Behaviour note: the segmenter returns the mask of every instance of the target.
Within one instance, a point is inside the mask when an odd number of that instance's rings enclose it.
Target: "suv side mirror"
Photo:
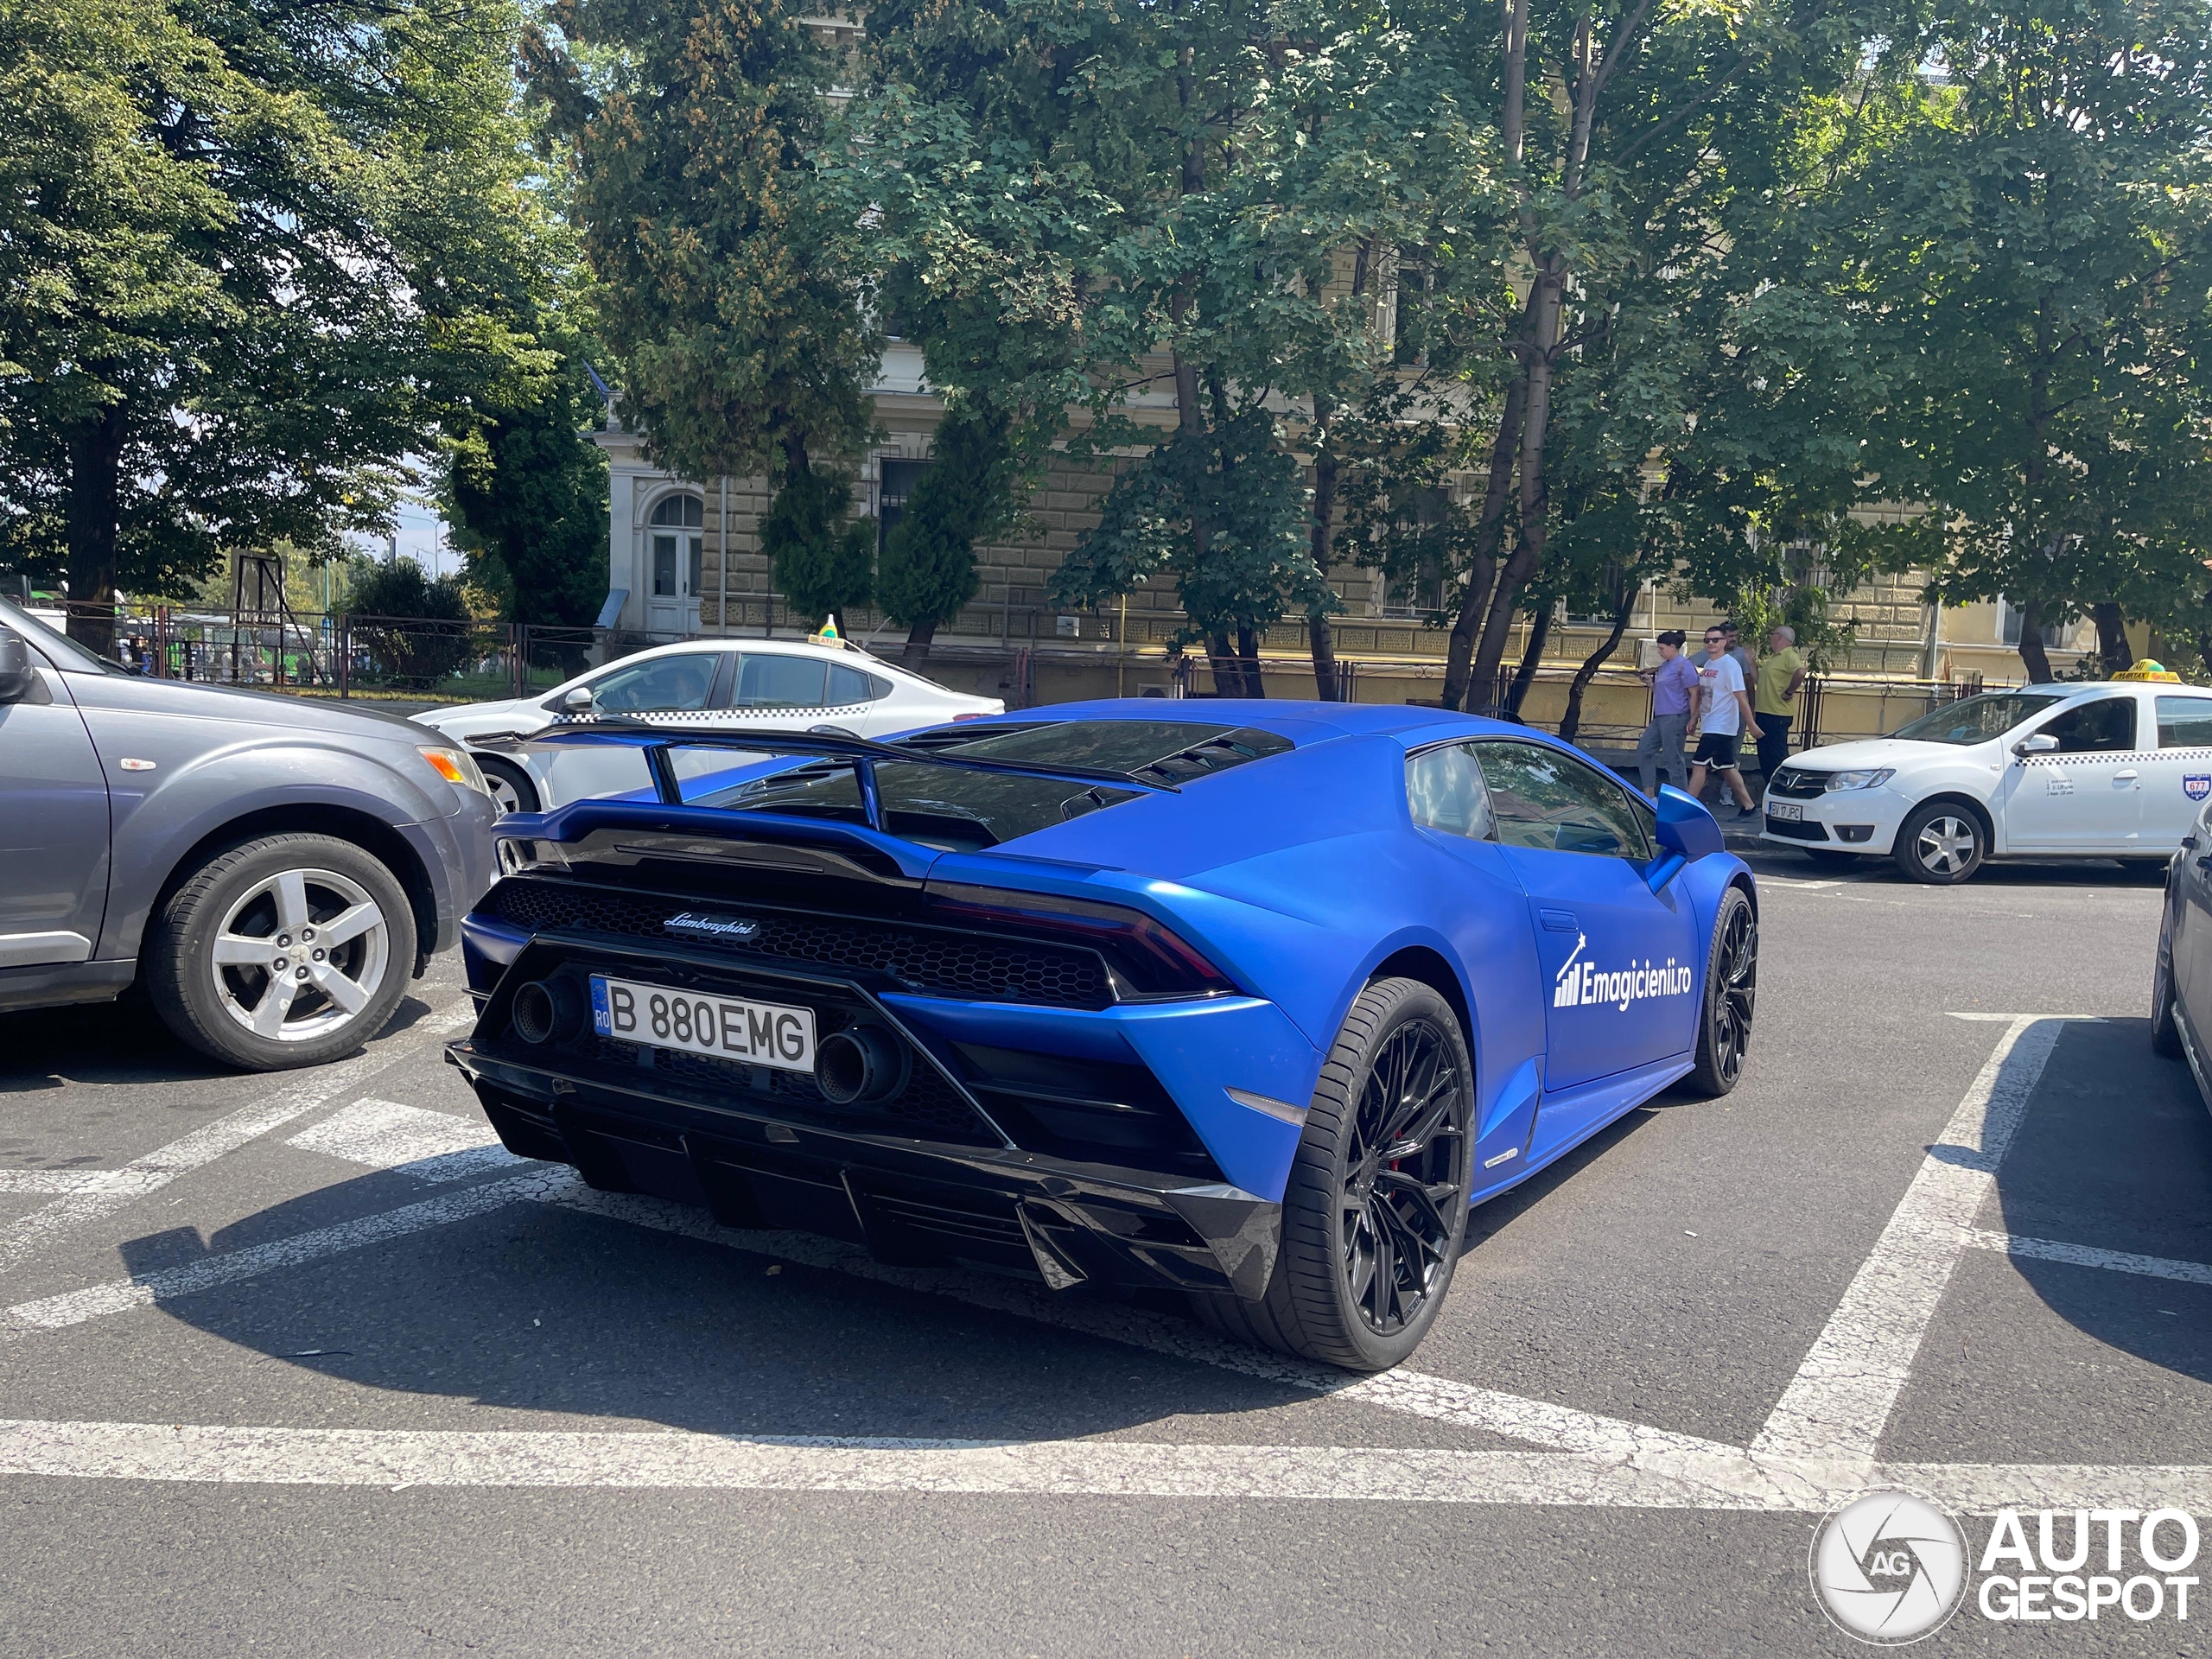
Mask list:
[[[11,704],[23,701],[30,696],[37,681],[29,647],[19,635],[10,629],[0,626],[0,704]]]
[[[2039,732],[2024,738],[2013,747],[2015,755],[2023,756],[2057,752],[2061,746],[2058,737],[2046,732]]]
[[[563,700],[563,706],[570,715],[588,715],[593,711],[595,699],[593,693],[588,687],[577,687],[568,692]]]

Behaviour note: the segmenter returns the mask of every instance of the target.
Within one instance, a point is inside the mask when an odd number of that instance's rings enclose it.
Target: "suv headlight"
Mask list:
[[[449,783],[487,794],[489,790],[483,774],[471,756],[462,750],[446,747],[421,746],[417,751],[435,772]]]
[[[1868,789],[1880,786],[1895,775],[1895,768],[1878,768],[1834,772],[1828,775],[1824,787],[1827,792]]]

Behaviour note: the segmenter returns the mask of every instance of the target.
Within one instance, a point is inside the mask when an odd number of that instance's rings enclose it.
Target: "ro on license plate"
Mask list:
[[[815,1066],[816,1036],[812,1009],[758,1003],[594,975],[590,981],[594,1028],[599,1034],[626,1041],[783,1070],[811,1072]]]
[[[1802,822],[1803,816],[1803,807],[1797,804],[1770,801],[1765,810],[1769,817],[1779,822]]]

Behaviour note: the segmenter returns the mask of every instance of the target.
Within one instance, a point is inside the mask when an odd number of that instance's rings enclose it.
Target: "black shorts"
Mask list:
[[[1715,771],[1734,770],[1738,768],[1740,733],[1721,734],[1707,732],[1700,735],[1692,763]]]

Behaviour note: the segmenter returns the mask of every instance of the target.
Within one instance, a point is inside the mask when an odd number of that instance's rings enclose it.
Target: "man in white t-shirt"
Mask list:
[[[1705,632],[1706,657],[1698,667],[1699,683],[1696,713],[1701,734],[1692,761],[1689,793],[1700,798],[1708,769],[1719,774],[1744,813],[1751,813],[1756,806],[1738,768],[1740,741],[1746,730],[1755,741],[1760,734],[1739,662],[1727,652],[1726,632],[1716,626]]]

